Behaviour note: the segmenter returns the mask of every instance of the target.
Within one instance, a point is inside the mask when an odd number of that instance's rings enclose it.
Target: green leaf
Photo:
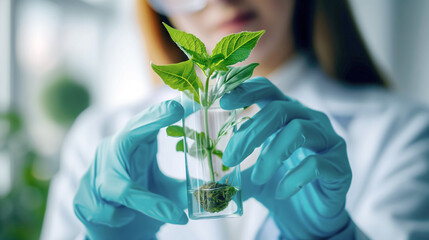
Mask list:
[[[208,54],[205,46],[202,41],[192,34],[188,33],[175,29],[171,27],[165,23],[163,23],[169,34],[171,38],[188,57],[190,59],[197,63],[203,67],[207,68],[209,55]]]
[[[216,64],[220,62],[220,61],[225,59],[225,56],[221,53],[218,54],[210,56],[209,60],[211,64]]]
[[[203,70],[203,71],[209,68],[210,63],[209,59],[202,59],[192,58],[191,60],[195,62],[199,68]]]
[[[230,67],[231,70],[226,73],[223,77],[226,79],[224,79],[224,83],[225,89],[221,92],[224,94],[231,91],[241,84],[242,83],[249,79],[250,79],[253,74],[254,70],[259,64],[257,63],[252,63],[250,64],[245,66],[237,67]]]
[[[205,134],[204,132],[200,132],[200,133],[192,129],[186,127],[185,129],[186,137],[190,138],[191,139],[196,141],[200,141],[205,143],[206,139],[205,138]]]
[[[186,132],[186,137],[187,137],[193,140],[199,144],[205,146],[203,147],[208,147],[206,136],[204,132],[200,132],[200,133],[193,131]]]
[[[230,115],[223,125],[222,126],[219,131],[215,143],[219,142],[220,138],[225,135],[226,135],[228,131],[232,125],[236,120],[237,115],[238,115],[237,111],[232,111]]]
[[[218,54],[222,54],[226,57],[218,63],[218,65],[223,64],[226,66],[232,65],[245,60],[249,55],[251,51],[256,45],[261,35],[266,31],[262,31],[254,32],[243,32],[226,36],[221,41],[217,43],[212,53],[212,57]]]
[[[156,65],[151,63],[153,70],[160,76],[164,83],[168,85],[172,88],[180,91],[184,91],[188,90],[192,93],[194,97],[194,101],[199,102],[199,89],[204,89],[200,79],[197,77],[192,60],[188,60],[183,62],[175,64],[165,65]]]
[[[198,132],[189,128],[185,128],[185,131],[181,126],[173,125],[168,127],[167,128],[167,135],[173,137],[181,137],[185,136],[185,132],[186,132],[186,137],[190,139],[195,140],[194,141],[191,146],[188,150],[187,152],[192,156],[196,158],[203,158],[207,157],[208,150],[207,149],[207,143],[206,136],[204,132]],[[184,140],[182,139],[177,143],[176,147],[176,151],[179,151],[184,152],[185,147],[184,146]]]
[[[230,168],[224,165],[222,165],[222,170],[224,171],[228,171],[229,169]]]
[[[185,133],[183,127],[175,125],[170,125],[172,126],[168,126],[166,130],[168,136],[175,137],[181,137],[185,136]]]
[[[184,140],[182,139],[177,143],[176,147],[176,151],[183,152],[184,152]]]
[[[184,130],[182,126],[174,125],[170,125],[172,126],[168,126],[166,130],[168,136],[175,137],[182,137],[186,136],[186,137],[195,141],[199,143],[197,144],[201,144],[201,142],[204,146],[208,145],[206,143],[207,141],[206,136],[204,132],[198,132],[194,130],[187,127],[186,126]]]
[[[201,143],[195,142],[194,142],[189,149],[188,152],[189,155],[195,158],[203,159],[207,157],[207,151]]]
[[[252,75],[255,68],[260,64],[256,63],[252,63],[246,66],[236,67],[229,67],[229,70],[226,72],[221,72],[218,77],[216,84],[212,88],[209,95],[210,99],[210,103],[213,103],[217,99],[221,97],[228,92],[232,91],[234,89],[242,83],[249,79]]]
[[[238,114],[238,110],[234,111],[233,111],[225,123],[224,123],[220,129],[213,145],[216,146],[217,144],[221,139],[224,136],[233,128],[238,125],[250,119],[250,117],[242,117],[238,119],[236,119],[236,118]]]
[[[224,71],[228,71],[229,70],[227,66],[225,64],[221,63],[211,66],[214,70],[224,72]]]
[[[188,150],[188,153],[192,156],[196,158],[202,158],[202,159],[207,157],[208,152],[207,147],[208,149],[208,145],[205,133],[203,132],[198,132],[192,129],[186,127],[185,129],[186,137],[190,139],[195,140],[194,141],[191,146]]]
[[[218,156],[221,160],[223,156],[223,152],[221,150],[215,149],[212,151],[213,154],[217,156]]]
[[[221,53],[218,54],[210,56],[209,60],[209,64],[208,64],[210,69],[213,69],[217,71],[228,71],[228,69],[226,65],[222,62],[223,63],[219,63],[225,59],[225,56]]]
[[[231,124],[231,128],[233,128],[238,125],[243,123],[248,120],[251,119],[250,117],[246,116],[244,117],[242,117],[238,119]]]

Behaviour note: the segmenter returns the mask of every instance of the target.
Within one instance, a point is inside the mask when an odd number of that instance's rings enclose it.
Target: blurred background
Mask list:
[[[40,232],[50,180],[57,170],[63,138],[76,117],[87,107],[116,108],[142,99],[154,88],[149,80],[148,67],[136,18],[135,0],[0,0],[0,239],[38,239]],[[429,0],[403,0],[350,0],[359,26],[375,60],[388,77],[395,91],[429,104],[429,62],[426,58],[429,54],[429,29],[426,25],[429,21]]]

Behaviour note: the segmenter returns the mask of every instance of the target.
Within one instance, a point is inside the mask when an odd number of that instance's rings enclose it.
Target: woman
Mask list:
[[[161,99],[171,99],[175,94],[165,89],[159,90],[147,103],[148,108],[138,114],[134,108],[106,115],[88,112],[77,121],[64,150],[62,169],[53,183],[45,229],[45,238],[67,238],[78,232],[92,239],[244,239],[317,239],[321,238],[342,239],[364,238],[385,239],[429,239],[429,170],[429,111],[388,92],[357,31],[345,1],[241,0],[186,1],[175,6],[173,2],[158,0],[150,1],[154,9],[168,17],[162,18],[151,9],[146,1],[140,0],[141,21],[150,59],[158,64],[177,62],[185,59],[167,39],[159,22],[167,20],[176,28],[195,34],[211,49],[222,36],[238,31],[266,29],[266,32],[247,61],[260,63],[254,74],[269,78],[258,77],[248,81],[221,99],[221,107],[233,109],[255,104],[259,107],[250,121],[243,124],[231,140],[224,154],[224,164],[230,166],[237,165],[245,158],[253,160],[254,164],[242,172],[244,206],[245,212],[243,218],[189,221],[183,210],[186,206],[185,183],[177,179],[184,174],[183,165],[170,159],[184,158],[174,151],[171,140],[159,129],[178,122],[184,115],[184,109],[177,101],[169,100],[159,103]],[[73,205],[75,214],[83,224],[74,219],[70,197],[58,194],[60,190],[75,193]],[[49,232],[48,227],[63,233]],[[254,151],[261,144],[263,149]]]

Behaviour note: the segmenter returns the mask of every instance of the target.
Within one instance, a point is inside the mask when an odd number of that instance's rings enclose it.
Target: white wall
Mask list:
[[[414,0],[408,1],[394,0],[394,17],[392,20],[392,58],[392,65],[394,75],[398,82],[401,91],[411,96],[415,95],[420,99],[424,100],[429,103],[429,16],[429,1],[425,0]]]
[[[402,0],[350,0],[352,6],[359,25],[363,34],[374,57],[379,63],[383,70],[385,70],[393,83],[395,88],[402,93],[422,101],[429,103],[429,63],[428,59],[429,53],[429,13],[429,1],[425,0],[410,0],[406,1]]]
[[[10,40],[10,21],[11,17],[10,12],[11,4],[11,0],[0,0],[0,62],[0,112],[5,110],[9,107],[10,101]]]
[[[136,0],[122,0],[115,2],[113,7],[114,13],[102,37],[104,40],[100,49],[101,55],[99,73],[99,90],[102,94],[99,99],[103,106],[111,108],[140,100],[150,93],[153,88],[149,73],[150,69],[150,64],[145,55],[145,51],[143,45],[143,41],[137,19]]]
[[[0,0],[0,114],[9,109],[10,103],[10,82],[11,78],[10,71],[10,32],[11,16],[10,12],[11,4],[10,0]],[[7,152],[0,149],[0,198],[5,195],[10,191],[11,185],[11,160],[9,155]],[[8,126],[1,122],[0,123],[0,136],[7,131]]]

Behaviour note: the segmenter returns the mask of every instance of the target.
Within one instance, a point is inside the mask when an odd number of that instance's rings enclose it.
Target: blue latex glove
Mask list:
[[[166,222],[176,224],[185,224],[189,221],[183,210],[186,206],[186,182],[172,179],[162,174],[158,167],[156,159],[157,147],[157,136],[159,129],[177,122],[184,116],[184,109],[178,102],[170,100],[151,107],[147,109],[129,121],[125,128],[121,132],[110,138],[106,139],[98,146],[95,159],[88,171],[83,177],[74,200],[75,213],[87,229],[87,236],[91,239],[153,239],[161,226]]]
[[[310,109],[287,97],[266,78],[255,78],[244,83],[222,98],[220,102],[222,109],[233,109],[245,107],[257,103],[261,109],[254,117],[243,124],[230,140],[224,152],[223,158],[225,166],[234,166],[238,164],[251,154],[256,147],[263,146],[259,158],[254,166],[242,173],[243,191],[243,198],[253,197],[266,206],[282,233],[288,239],[313,239],[330,237],[348,231],[351,235],[351,221],[345,209],[345,198],[351,182],[351,170],[349,164],[344,140],[335,133],[327,116],[320,112]]]

